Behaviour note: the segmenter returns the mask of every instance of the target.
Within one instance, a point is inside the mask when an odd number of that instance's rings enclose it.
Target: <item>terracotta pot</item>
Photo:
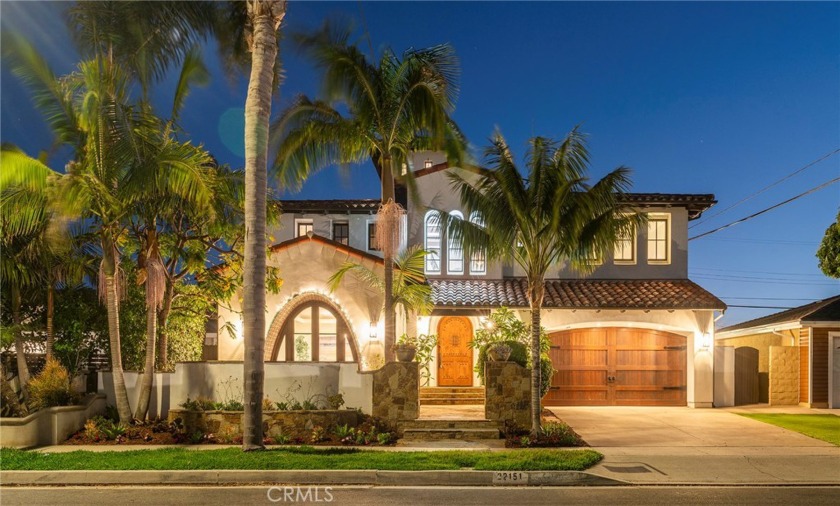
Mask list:
[[[398,361],[403,362],[410,362],[414,360],[417,351],[414,346],[404,345],[395,345],[394,350]]]
[[[503,362],[508,360],[512,351],[511,347],[507,345],[503,344],[498,344],[488,349],[488,354],[492,361]]]

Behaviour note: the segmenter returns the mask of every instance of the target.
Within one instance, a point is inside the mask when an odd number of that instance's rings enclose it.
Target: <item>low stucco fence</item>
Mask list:
[[[265,364],[264,395],[275,402],[287,400],[288,395],[301,402],[312,396],[342,394],[345,402],[344,408],[357,408],[368,414],[372,411],[373,373],[359,372],[356,363],[290,363],[270,362]],[[241,400],[244,386],[243,362],[193,362],[177,363],[173,373],[156,373],[149,416],[166,418],[170,409],[178,409],[184,401],[201,397],[222,401],[232,399]],[[109,404],[115,404],[111,372],[99,372],[98,391],[106,395]],[[124,375],[130,403],[135,406],[141,373],[126,371]]]
[[[0,446],[5,447],[27,448],[36,446],[53,445],[61,443],[84,426],[86,420],[96,415],[104,413],[106,405],[105,395],[93,394],[85,397],[79,405],[54,407],[43,409],[22,418],[0,418]]]

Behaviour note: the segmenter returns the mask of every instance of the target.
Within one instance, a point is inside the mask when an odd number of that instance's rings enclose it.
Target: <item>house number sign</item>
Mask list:
[[[528,473],[523,472],[505,471],[496,471],[494,474],[492,483],[495,485],[527,485],[529,476]]]

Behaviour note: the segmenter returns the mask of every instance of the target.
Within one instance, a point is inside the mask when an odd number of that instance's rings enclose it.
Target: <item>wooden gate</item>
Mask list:
[[[472,338],[472,326],[469,319],[465,317],[443,317],[438,327],[438,363],[437,386],[472,386],[473,372],[473,363],[472,348],[468,345]]]
[[[759,353],[757,349],[750,347],[739,347],[734,350],[735,358],[734,368],[735,380],[735,405],[740,405],[755,404],[759,403],[759,380],[758,361]]]

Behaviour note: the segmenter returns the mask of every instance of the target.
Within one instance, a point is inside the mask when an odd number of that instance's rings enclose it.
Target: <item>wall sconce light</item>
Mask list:
[[[702,347],[707,349],[711,347],[712,341],[711,334],[708,332],[704,332],[702,335],[701,345]]]
[[[370,323],[370,332],[369,334],[370,340],[375,340],[378,338],[377,327],[377,323],[372,321]]]

